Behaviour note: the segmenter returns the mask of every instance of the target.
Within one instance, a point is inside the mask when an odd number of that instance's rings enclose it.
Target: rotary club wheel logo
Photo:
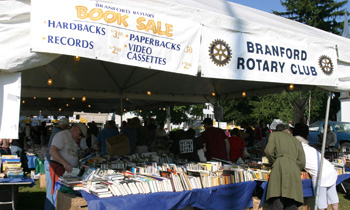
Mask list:
[[[324,74],[329,75],[331,75],[333,73],[334,69],[333,64],[331,58],[327,57],[329,56],[322,55],[319,59],[319,65]]]
[[[221,67],[227,65],[230,61],[232,57],[232,52],[230,46],[224,41],[219,39],[215,39],[211,44],[209,48],[209,54],[210,58],[214,64]]]

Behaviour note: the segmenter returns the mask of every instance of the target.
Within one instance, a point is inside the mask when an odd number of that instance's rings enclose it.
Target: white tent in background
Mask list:
[[[21,100],[25,102],[21,104],[21,113],[26,114],[40,111],[45,115],[62,115],[76,111],[120,113],[125,111],[147,107],[162,107],[179,103],[199,103],[210,102],[214,103],[218,99],[240,97],[243,90],[250,96],[288,90],[289,84],[295,84],[295,90],[311,89],[317,86],[334,91],[350,91],[350,55],[348,39],[271,14],[223,0],[175,0],[94,1],[82,0],[70,1],[44,0],[20,1],[6,0],[0,2],[0,58],[0,71],[5,72],[21,72]],[[51,77],[54,83],[49,87],[46,81]],[[79,99],[85,95],[88,100],[84,103]],[[80,56],[79,62],[74,60],[74,56]]]
[[[278,119],[274,119],[269,128],[273,130],[275,130],[277,125],[280,124],[284,123],[282,120]]]
[[[338,119],[338,121],[342,121],[349,122],[350,120],[350,97],[349,92],[341,92],[339,99],[341,103],[340,115],[340,119]],[[349,26],[347,14],[346,12],[344,22],[344,26],[342,36],[348,38],[349,40],[350,36]]]

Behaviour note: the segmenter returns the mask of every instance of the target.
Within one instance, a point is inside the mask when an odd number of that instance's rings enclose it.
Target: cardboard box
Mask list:
[[[44,174],[40,174],[39,180],[40,184],[40,188],[46,188],[46,175]]]
[[[106,150],[107,154],[114,155],[125,155],[130,153],[130,146],[128,137],[122,133],[120,134],[106,139]]]
[[[265,201],[263,205],[264,206],[260,206],[260,202],[261,202],[259,198],[254,196],[253,198],[252,196],[253,204],[253,208],[246,208],[243,210],[270,210],[271,208],[271,206]],[[311,202],[310,201],[308,198],[303,198],[305,199],[303,200],[307,199],[306,200],[307,203],[304,203],[302,206],[298,207],[298,210],[310,210],[314,208],[310,208],[309,204],[307,204]],[[312,199],[311,197],[311,201],[312,203]]]
[[[74,194],[63,193],[59,191],[57,191],[56,202],[56,210],[88,210],[88,208],[87,203],[85,199]]]

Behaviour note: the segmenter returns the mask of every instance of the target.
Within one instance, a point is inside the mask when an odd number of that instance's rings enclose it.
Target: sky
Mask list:
[[[229,0],[229,1],[253,8],[267,12],[272,13],[272,9],[273,10],[280,12],[284,12],[285,10],[283,6],[281,4],[280,0]],[[350,12],[350,1],[345,5],[344,9],[347,9],[348,12]],[[344,21],[344,18],[337,17],[337,21],[340,22]],[[338,1],[343,1],[341,0],[335,0]],[[348,21],[349,19],[349,14],[348,16]]]
[[[285,11],[283,7],[281,5],[280,0],[230,0],[230,1],[243,5],[257,9],[267,12],[272,13],[272,10],[275,10],[281,12],[281,11]]]
[[[267,12],[272,13],[272,10],[275,10],[281,12],[285,11],[284,6],[283,8],[279,0],[230,0],[230,1],[243,5],[257,9]],[[350,2],[348,2],[345,7],[350,13]]]

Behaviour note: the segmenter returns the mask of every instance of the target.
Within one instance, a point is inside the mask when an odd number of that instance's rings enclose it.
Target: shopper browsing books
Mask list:
[[[207,160],[211,160],[213,157],[225,160],[228,160],[229,156],[229,144],[228,139],[225,133],[222,129],[214,127],[213,128],[213,123],[212,119],[208,118],[206,118],[202,123],[204,126],[205,130],[201,135],[201,140],[204,146],[203,151],[204,149]]]
[[[50,172],[52,183],[51,194],[55,193],[54,192],[54,183],[59,180],[59,177],[63,175],[65,171],[71,172],[73,167],[78,167],[78,159],[79,161],[78,153],[79,147],[77,141],[81,135],[87,135],[87,127],[83,124],[79,123],[72,126],[69,130],[65,130],[58,133],[53,137],[52,143],[50,149],[51,160],[50,161]]]
[[[243,158],[243,150],[245,150],[247,149],[245,143],[245,141],[240,138],[239,135],[240,132],[238,128],[233,128],[235,129],[231,130],[231,137],[228,138],[228,139],[230,146],[229,160],[232,162],[234,162],[238,160],[239,158]]]
[[[133,121],[135,123],[135,127],[137,135],[136,146],[136,151],[140,154],[146,152],[148,152],[148,145],[149,145],[151,141],[149,137],[148,130],[145,126],[141,125],[141,122],[139,118],[134,116]]]
[[[195,138],[195,130],[190,128],[185,133],[184,138],[183,138],[178,141],[178,146],[177,144],[179,154],[181,159],[187,159],[187,161],[193,161],[197,162],[200,161],[198,154],[198,150],[203,148],[199,140]]]
[[[121,133],[122,133],[128,137],[129,141],[130,149],[130,153],[133,154],[136,152],[136,148],[137,134],[136,128],[137,122],[132,118],[133,119],[128,119],[128,123],[125,124],[121,131]]]
[[[120,133],[119,132],[117,128],[114,120],[109,120],[111,121],[107,121],[106,126],[103,130],[100,131],[97,137],[97,144],[101,149],[101,156],[107,155],[106,154],[106,139],[110,138],[111,137],[116,136]]]
[[[319,210],[323,209],[327,209],[328,204],[330,204],[333,210],[338,210],[339,200],[336,189],[337,173],[334,167],[328,160],[324,158],[323,161],[322,173],[320,183],[318,202],[317,206]],[[306,140],[308,136],[295,136],[302,144],[306,158],[306,164],[305,169],[311,176],[314,188],[316,192],[316,190],[318,175],[318,170],[320,166],[321,154],[314,148],[309,145],[307,140]]]
[[[286,127],[283,123],[276,126],[276,132],[271,133],[265,150],[265,154],[269,161],[273,166],[269,179],[266,198],[272,205],[272,209],[293,209],[297,210],[299,205],[303,204],[303,190],[301,178],[301,170],[304,169],[306,162],[303,148],[301,144],[290,132],[287,125]]]
[[[296,135],[304,136],[308,136],[309,132],[309,127],[306,123],[306,117],[302,116],[304,117],[301,117],[299,123],[296,123],[293,129],[293,134]]]

